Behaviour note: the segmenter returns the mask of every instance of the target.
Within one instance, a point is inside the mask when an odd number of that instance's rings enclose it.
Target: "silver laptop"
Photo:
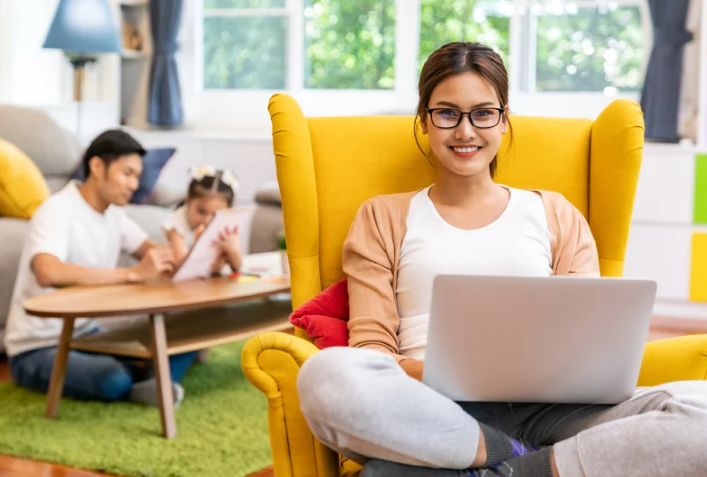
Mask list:
[[[550,277],[511,277],[440,275],[434,280],[423,380],[425,384],[456,401],[485,401],[614,404],[624,401],[634,394],[648,332],[656,290],[655,281],[611,278]]]

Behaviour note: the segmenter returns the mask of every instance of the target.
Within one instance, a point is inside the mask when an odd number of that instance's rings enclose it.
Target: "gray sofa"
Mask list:
[[[56,192],[66,184],[77,165],[82,153],[82,149],[76,138],[63,129],[42,111],[14,106],[0,105],[0,137],[14,144],[26,153],[37,165],[44,175],[52,192]],[[0,352],[4,351],[3,336],[23,244],[29,229],[29,221],[0,217],[0,274]],[[249,244],[251,254],[277,250],[277,238],[283,229],[280,197],[276,182],[264,185],[255,198],[256,205]],[[147,205],[130,205],[126,207],[128,214],[158,243],[163,242],[163,235],[158,225],[172,212],[174,206],[183,198],[170,185],[158,183]],[[120,264],[127,265],[133,260],[123,256]]]

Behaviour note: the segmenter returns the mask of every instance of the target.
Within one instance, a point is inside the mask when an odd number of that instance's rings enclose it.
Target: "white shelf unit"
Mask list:
[[[119,28],[121,33],[123,51],[120,63],[120,124],[138,127],[147,127],[147,106],[148,102],[150,69],[153,50],[150,22],[149,0],[119,0],[118,7]],[[141,44],[139,48],[130,43],[127,32],[129,26],[133,27],[140,39]]]

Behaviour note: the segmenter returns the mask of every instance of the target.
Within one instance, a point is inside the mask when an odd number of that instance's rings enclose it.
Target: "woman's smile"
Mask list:
[[[475,156],[483,147],[476,145],[468,145],[466,146],[449,146],[449,149],[457,156],[461,158],[471,158]]]

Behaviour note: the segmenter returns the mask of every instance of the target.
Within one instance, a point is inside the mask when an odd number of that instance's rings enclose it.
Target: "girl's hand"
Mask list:
[[[188,254],[189,250],[183,237],[174,229],[170,229],[166,234],[169,245],[173,251],[174,255],[174,262],[179,265],[185,258]]]
[[[231,254],[240,253],[240,239],[238,227],[235,227],[231,229],[226,228],[219,232],[217,239],[214,240],[214,245],[219,247],[224,252],[227,254]]]
[[[242,260],[240,248],[240,239],[238,227],[235,227],[231,229],[225,229],[220,232],[216,240],[214,240],[213,245],[219,248],[222,254],[235,272],[240,269]]]
[[[211,275],[216,276],[220,275],[222,270],[227,262],[227,258],[222,251],[217,257],[210,267],[210,271]]]
[[[206,225],[202,224],[203,225],[199,225],[195,230],[194,228],[194,245],[197,242],[205,230],[206,229]]]

